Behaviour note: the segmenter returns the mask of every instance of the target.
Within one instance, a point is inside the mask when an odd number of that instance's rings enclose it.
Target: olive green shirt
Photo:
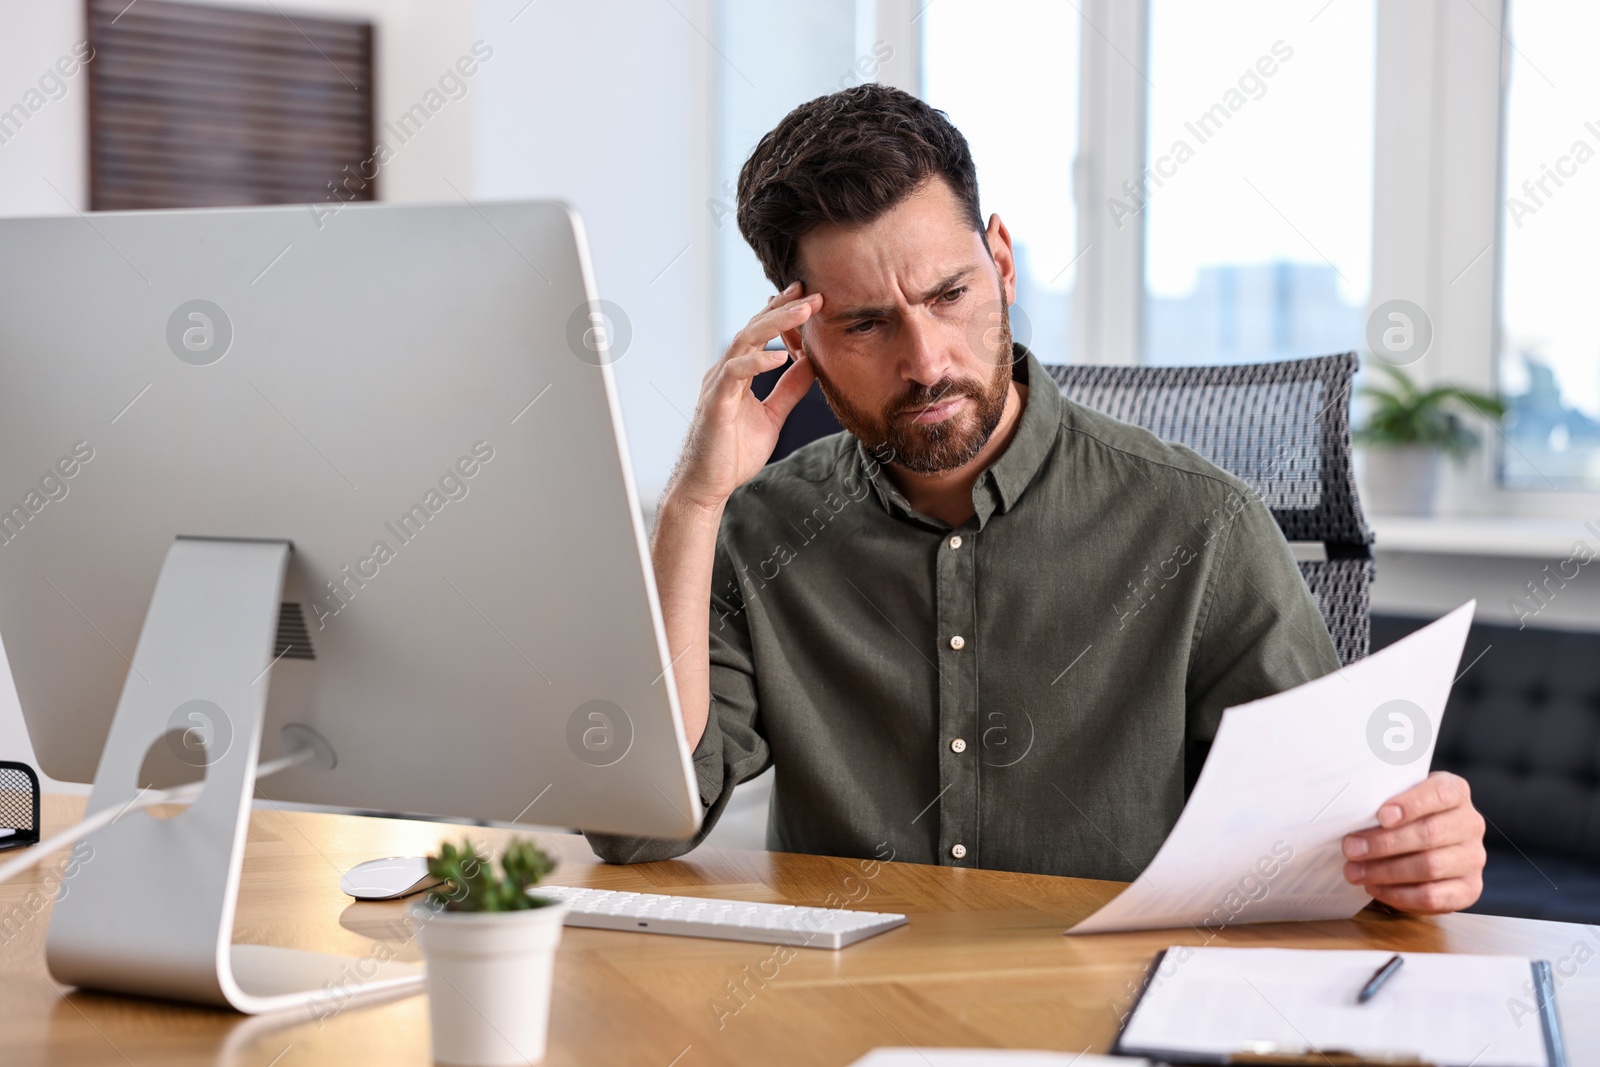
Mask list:
[[[1224,709],[1289,688],[1338,668],[1336,649],[1289,548],[1266,507],[1247,485],[1187,449],[1067,400],[1033,355],[1018,344],[1013,378],[1030,386],[1013,440],[971,489],[975,515],[957,528],[911,509],[876,457],[847,432],[820,439],[766,468],[731,496],[722,518],[715,556],[710,625],[711,719],[692,756],[706,817],[695,837],[679,841],[589,833],[596,854],[614,863],[666,859],[693,849],[716,822],[737,784],[776,766],[766,845],[773,850],[1127,880],[1146,867],[1175,822]]]

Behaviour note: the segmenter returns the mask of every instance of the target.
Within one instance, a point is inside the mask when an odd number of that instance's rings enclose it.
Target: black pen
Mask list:
[[[1363,1004],[1370,1000],[1402,965],[1403,959],[1400,955],[1396,954],[1380,967],[1365,984],[1359,993],[1357,999],[1357,1004]]]

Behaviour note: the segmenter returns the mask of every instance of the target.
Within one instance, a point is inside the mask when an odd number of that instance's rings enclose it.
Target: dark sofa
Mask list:
[[[1461,662],[1462,674],[1451,692],[1432,767],[1454,772],[1469,780],[1474,802],[1489,823],[1484,893],[1474,912],[1582,922],[1600,922],[1600,634],[1482,624],[1472,626]],[[1376,615],[1372,619],[1372,648],[1383,648],[1428,622],[1424,619]]]

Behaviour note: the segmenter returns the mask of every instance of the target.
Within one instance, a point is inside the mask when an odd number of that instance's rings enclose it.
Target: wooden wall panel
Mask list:
[[[87,0],[88,39],[95,52],[89,65],[91,208],[101,210],[218,206],[323,201],[335,195],[329,184],[350,180],[337,199],[374,200],[377,182],[351,179],[374,152],[373,30],[371,24],[156,0]]]

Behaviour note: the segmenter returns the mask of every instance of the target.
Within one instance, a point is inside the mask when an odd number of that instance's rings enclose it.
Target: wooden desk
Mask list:
[[[545,834],[540,842],[562,862],[555,883],[818,905],[835,895],[865,909],[908,913],[911,924],[838,952],[801,949],[786,964],[764,945],[568,928],[559,949],[547,1064],[664,1067],[749,1064],[846,1065],[876,1045],[998,1046],[1105,1051],[1151,954],[1169,944],[1203,944],[1207,938],[1192,930],[1065,939],[1061,931],[1117,893],[1118,883],[915,865],[703,848],[685,860],[620,868],[597,863],[582,837]],[[188,1065],[427,1064],[426,1002],[421,995],[341,1012],[318,1023],[244,1017],[201,1008],[63,990],[50,980],[43,960],[52,860],[33,877],[0,887],[0,1062],[18,1064]],[[235,938],[362,956],[380,939],[401,946],[400,958],[418,958],[405,935],[400,904],[351,903],[337,888],[341,871],[367,858],[422,853],[461,828],[429,823],[259,810],[253,815]],[[1564,924],[1468,915],[1419,920],[1366,913],[1349,922],[1238,927],[1218,933],[1212,943],[1522,954],[1560,960],[1580,941],[1596,944],[1593,929]],[[82,798],[50,797],[44,806],[47,833],[70,824],[82,810]],[[504,833],[472,828],[475,838],[496,843]]]

